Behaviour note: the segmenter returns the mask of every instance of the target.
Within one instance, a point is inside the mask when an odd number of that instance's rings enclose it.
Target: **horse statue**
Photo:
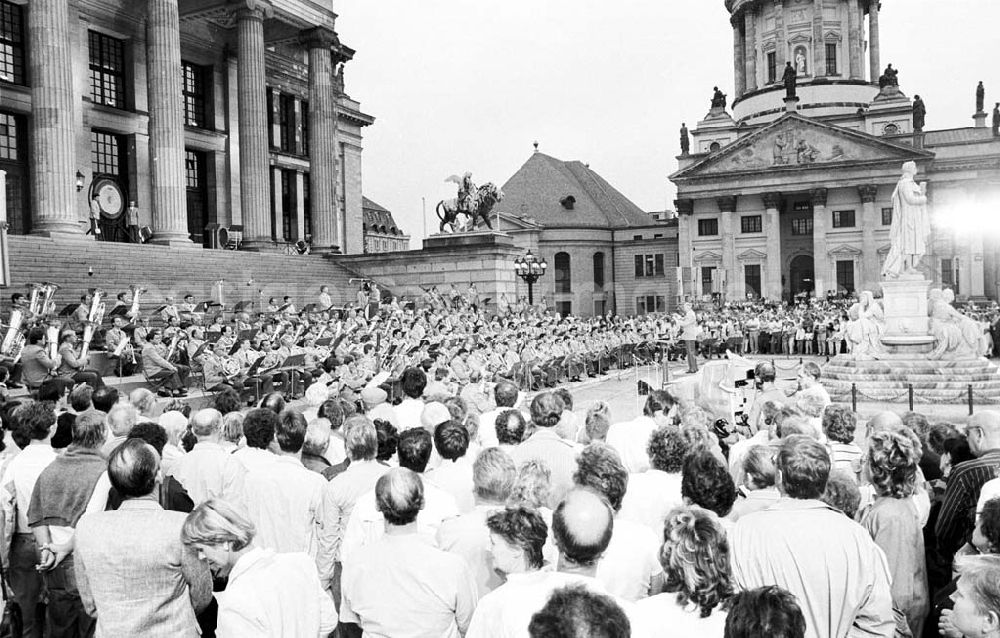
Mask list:
[[[452,233],[458,231],[470,231],[474,230],[480,218],[489,229],[493,229],[489,216],[495,205],[503,199],[503,193],[492,181],[478,187],[472,197],[468,211],[460,207],[458,197],[440,201],[435,209],[440,221],[440,232],[445,232],[445,226],[449,226]],[[458,220],[460,215],[466,216],[467,220],[463,223]]]

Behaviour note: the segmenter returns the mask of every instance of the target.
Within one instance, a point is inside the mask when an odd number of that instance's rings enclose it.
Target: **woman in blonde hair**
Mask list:
[[[283,636],[326,636],[337,627],[337,614],[332,600],[321,585],[313,558],[303,553],[280,553],[251,546],[256,530],[243,511],[221,499],[210,499],[200,505],[188,515],[181,532],[183,543],[195,549],[201,559],[206,561],[216,577],[229,578],[225,592],[216,592],[219,609],[216,635],[220,638],[237,638]]]
[[[726,617],[723,607],[734,592],[731,573],[729,547],[725,532],[712,512],[694,506],[676,508],[667,515],[664,525],[664,540],[659,557],[665,573],[665,592],[639,601],[635,605],[635,635],[660,635],[664,628],[669,628],[669,634],[679,636],[721,636],[724,632]]]
[[[892,596],[894,608],[903,613],[914,636],[920,636],[929,609],[929,599],[924,542],[919,512],[911,497],[916,488],[917,467],[922,454],[919,439],[911,432],[903,428],[874,432],[869,439],[868,451],[862,467],[862,479],[873,486],[876,499],[859,514],[859,520],[885,554],[892,577]]]

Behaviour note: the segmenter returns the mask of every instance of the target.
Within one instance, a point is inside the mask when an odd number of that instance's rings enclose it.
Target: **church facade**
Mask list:
[[[339,40],[328,1],[303,0],[0,0],[0,170],[6,171],[7,216],[12,234],[84,234],[93,215],[103,241],[129,240],[129,212],[141,226],[148,226],[154,243],[213,246],[226,234],[248,248],[271,249],[308,239],[316,250],[363,252],[362,129],[374,122],[344,91],[344,67],[355,52]]]
[[[891,66],[882,70],[879,41],[879,5],[873,0],[726,0],[734,35],[735,96],[730,107],[721,91],[717,91],[708,114],[688,134],[685,126],[678,169],[670,178],[676,187],[682,296],[692,299],[715,293],[732,300],[753,297],[788,299],[802,294],[822,296],[879,290],[881,268],[889,249],[893,191],[904,162],[913,161],[918,167],[917,182],[926,181],[933,229],[921,269],[935,285],[953,288],[960,298],[997,298],[1000,287],[1000,238],[986,231],[1000,197],[1000,139],[985,125],[987,117],[979,96],[973,127],[925,131],[923,103]]]

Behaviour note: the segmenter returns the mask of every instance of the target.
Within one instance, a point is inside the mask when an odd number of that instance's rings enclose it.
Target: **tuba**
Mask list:
[[[12,358],[15,362],[19,359],[25,344],[25,338],[22,330],[25,315],[23,309],[15,307],[11,312],[8,328],[0,345],[0,353],[4,356]]]
[[[104,293],[101,289],[96,289],[93,294],[91,306],[86,323],[84,328],[80,356],[81,361],[86,359],[89,349],[92,340],[95,332],[101,325],[105,311],[105,304],[100,301]]]
[[[31,289],[29,294],[28,313],[31,316],[37,316],[42,314],[43,310],[43,294],[44,288],[43,284],[36,283],[26,285]]]
[[[41,315],[49,315],[55,312],[54,294],[61,287],[55,283],[45,282],[41,284],[36,284],[41,294],[39,313]]]
[[[180,339],[180,332],[179,331],[173,336],[165,357],[167,361],[170,361],[177,351],[177,347],[179,343]]]
[[[135,284],[130,285],[130,289],[132,296],[131,307],[128,316],[133,323],[136,322],[139,316],[139,303],[140,295],[147,290]]]
[[[58,356],[59,335],[62,323],[57,320],[51,320],[46,328],[46,340],[48,343],[48,358],[55,360]]]

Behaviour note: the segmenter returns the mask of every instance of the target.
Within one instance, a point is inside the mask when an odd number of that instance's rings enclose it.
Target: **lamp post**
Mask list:
[[[544,275],[547,268],[547,261],[543,258],[540,260],[533,255],[529,249],[526,255],[516,258],[514,264],[515,273],[526,282],[528,289],[528,297],[529,305],[533,305],[533,285],[537,282],[540,277]]]

